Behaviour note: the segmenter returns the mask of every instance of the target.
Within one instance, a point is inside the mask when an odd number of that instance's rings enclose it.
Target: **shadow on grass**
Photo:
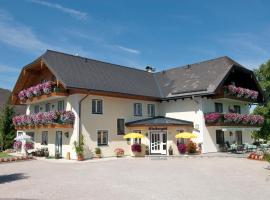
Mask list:
[[[8,183],[11,182],[19,180],[28,178],[28,176],[26,176],[22,173],[13,173],[15,174],[1,175],[0,176],[0,184]]]

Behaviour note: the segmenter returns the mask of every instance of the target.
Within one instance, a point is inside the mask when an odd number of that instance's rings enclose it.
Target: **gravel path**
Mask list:
[[[227,157],[219,158],[214,157],[212,158],[179,158],[157,159],[145,158],[127,159],[109,160],[105,162],[63,163],[50,162],[39,160],[5,164],[0,164],[0,199],[12,198],[29,199],[66,199],[111,200],[144,200],[159,199],[178,200],[183,199],[187,200],[191,199],[210,200],[238,200],[242,199],[247,200],[261,200],[268,199],[270,195],[270,171],[265,169],[268,165],[266,162],[256,161],[239,158],[231,158]]]

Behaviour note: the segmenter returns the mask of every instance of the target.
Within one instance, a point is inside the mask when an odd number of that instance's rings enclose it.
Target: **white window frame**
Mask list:
[[[109,144],[109,130],[97,130],[96,135],[97,133],[97,146],[108,146]],[[103,141],[104,132],[105,132],[107,132],[107,139],[105,144]],[[98,142],[98,135],[100,131],[101,133],[101,143]]]
[[[41,145],[48,145],[48,131],[42,131],[41,134]],[[47,144],[43,144],[43,134],[46,133],[47,134],[46,141]]]
[[[65,109],[65,101],[63,100],[59,100],[57,103],[57,110],[60,111],[64,111]],[[62,107],[61,105],[62,109],[61,109],[59,105],[60,105],[61,102]]]
[[[103,100],[101,99],[92,99],[92,104],[91,108],[92,110],[92,114],[103,114]],[[98,109],[98,102],[100,102],[100,112]],[[95,104],[94,106],[93,108],[93,104]]]
[[[155,117],[155,104],[147,104],[147,108],[148,116],[151,117]]]
[[[134,116],[142,116],[142,103],[135,103],[133,104],[134,110]]]

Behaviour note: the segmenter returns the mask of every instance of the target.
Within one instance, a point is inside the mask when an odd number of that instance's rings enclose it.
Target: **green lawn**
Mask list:
[[[13,157],[3,152],[0,152],[0,158],[4,158]]]

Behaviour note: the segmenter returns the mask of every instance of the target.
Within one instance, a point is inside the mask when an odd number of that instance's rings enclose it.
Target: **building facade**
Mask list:
[[[257,82],[253,72],[245,68],[228,57],[224,57],[159,72],[146,71],[112,64],[48,50],[47,52],[33,62],[23,68],[13,91],[12,100],[14,104],[27,104],[27,110],[25,115],[15,117],[14,122],[18,134],[29,134],[35,142],[35,148],[47,147],[51,156],[58,155],[65,157],[69,154],[73,160],[77,158],[73,143],[78,140],[81,133],[84,137],[85,143],[85,157],[95,157],[94,149],[99,146],[104,157],[115,156],[114,149],[123,148],[126,155],[132,155],[131,144],[135,142],[140,142],[143,148],[142,155],[148,148],[150,154],[168,155],[168,150],[173,148],[173,154],[178,156],[177,144],[184,141],[180,141],[175,138],[176,134],[183,131],[196,132],[199,137],[192,140],[201,147],[202,153],[217,152],[224,143],[236,143],[240,144],[252,142],[251,134],[253,130],[257,130],[263,122],[263,118],[249,114],[250,105],[264,102],[264,97],[261,89]],[[137,141],[124,139],[123,136],[129,132],[141,132],[145,137]]]

